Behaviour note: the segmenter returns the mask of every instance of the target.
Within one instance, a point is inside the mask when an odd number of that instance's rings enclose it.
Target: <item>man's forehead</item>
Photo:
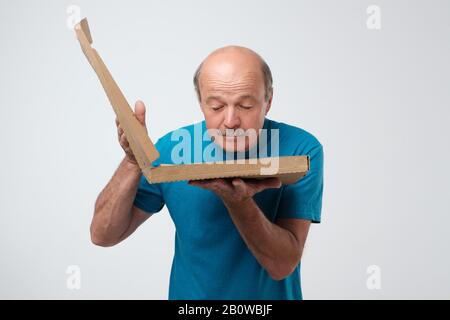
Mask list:
[[[231,60],[233,59],[226,59],[220,60],[221,59],[216,59],[203,65],[201,72],[201,76],[206,80],[211,81],[221,82],[225,82],[248,81],[248,82],[255,81],[259,81],[262,75],[262,71],[261,64],[256,61],[241,59]]]
[[[263,76],[261,68],[259,65],[245,64],[238,63],[234,64],[226,62],[224,63],[218,62],[215,64],[210,64],[204,66],[200,75],[200,86],[204,89],[214,91],[228,91],[232,92],[241,91],[252,92],[256,89],[254,88],[263,85]]]
[[[246,100],[257,101],[257,98],[252,94],[235,94],[234,97],[235,99],[242,100]],[[217,100],[219,101],[223,99],[223,98],[228,95],[218,94],[213,94],[207,95],[205,100],[207,103],[213,101]]]
[[[250,69],[248,70],[244,69],[245,65],[241,68],[228,67],[211,70],[212,69],[206,69],[202,74],[202,79],[205,85],[212,88],[219,87],[236,86],[244,88],[251,88],[255,83],[259,83],[261,80],[262,74],[261,74]]]
[[[257,95],[260,90],[264,89],[264,83],[262,74],[259,74],[260,70],[254,71],[250,69],[246,70],[244,65],[242,68],[237,68],[230,66],[224,68],[212,69],[206,69],[201,73],[199,84],[203,92],[208,95],[213,95],[216,93],[230,95]]]

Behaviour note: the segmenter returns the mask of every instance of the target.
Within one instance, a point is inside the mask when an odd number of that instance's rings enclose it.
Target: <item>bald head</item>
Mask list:
[[[228,151],[240,151],[247,150],[256,144],[260,130],[263,126],[265,117],[271,107],[272,99],[272,76],[269,68],[262,58],[255,52],[247,48],[235,46],[228,46],[216,50],[206,57],[197,70],[194,77],[194,83],[201,109],[205,117],[205,124],[216,144]],[[244,140],[238,140],[237,136],[243,132],[254,132],[255,134],[244,135]]]
[[[203,75],[211,75],[217,78],[231,81],[244,75],[255,81],[261,81],[264,86],[265,94],[265,100],[268,101],[272,94],[272,83],[273,83],[271,71],[269,67],[262,57],[252,50],[241,46],[227,46],[218,49],[209,54],[199,66],[196,71],[193,80],[195,88],[199,101],[202,101],[201,90],[201,84]]]

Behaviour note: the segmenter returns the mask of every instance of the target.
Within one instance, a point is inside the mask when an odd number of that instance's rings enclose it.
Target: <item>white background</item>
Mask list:
[[[303,293],[305,299],[338,299],[450,298],[450,237],[448,233],[450,218],[449,122],[450,116],[450,1],[426,1],[241,1],[0,1],[0,127],[1,150],[0,185],[0,298],[62,299],[99,298],[166,299],[174,242],[174,228],[166,209],[150,218],[133,236],[115,247],[104,249],[90,244],[89,229],[95,199],[112,175],[124,153],[117,142],[113,112],[94,73],[81,51],[73,33],[66,27],[67,7],[72,4],[80,6],[82,17],[88,16],[95,45],[130,102],[140,99],[146,101],[148,132],[154,141],[166,132],[202,119],[192,85],[192,76],[197,66],[208,53],[221,46],[235,44],[252,48],[265,58],[273,71],[275,92],[270,118],[298,126],[314,134],[325,147],[325,187],[323,200],[322,223],[311,228],[302,262]],[[381,7],[381,30],[368,30],[366,8],[372,4]],[[381,271],[381,290],[369,290],[366,285],[369,265],[378,265]],[[81,269],[81,289],[68,290],[66,269],[75,264]]]

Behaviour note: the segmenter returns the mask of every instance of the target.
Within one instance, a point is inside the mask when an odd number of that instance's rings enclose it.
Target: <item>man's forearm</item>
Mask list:
[[[94,215],[91,225],[91,237],[93,242],[99,244],[104,244],[114,243],[126,230],[129,225],[131,218],[131,210],[141,175],[141,171],[137,164],[132,163],[125,157],[120,164],[118,168],[109,182],[97,198]]]
[[[236,204],[225,204],[234,223],[248,247],[258,261],[268,272],[274,279],[279,280],[290,274],[293,271],[300,260],[303,248],[303,244],[299,244],[293,233],[271,222],[267,218],[252,198],[251,198],[242,203]]]

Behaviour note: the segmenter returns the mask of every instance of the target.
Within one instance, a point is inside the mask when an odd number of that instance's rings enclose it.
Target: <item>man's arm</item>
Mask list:
[[[144,221],[148,219],[151,215],[134,206],[133,205],[141,174],[141,171],[138,165],[130,162],[125,157],[109,182],[99,195],[95,204],[95,210],[90,229],[91,239],[94,244],[101,246],[112,246],[122,241],[135,231]]]
[[[118,140],[126,155],[120,164],[118,168],[109,182],[99,195],[96,201],[94,214],[90,229],[91,239],[94,244],[101,246],[112,246],[122,241],[135,231],[142,223],[148,219],[151,215],[138,208],[133,205],[141,175],[141,171],[133,154],[123,130],[116,118],[116,124],[118,132]],[[145,126],[145,105],[139,100],[135,105],[135,117]]]
[[[243,203],[238,203],[230,205],[226,205],[233,221],[248,247],[258,261],[267,271],[274,280],[282,280],[292,273],[300,261],[310,225],[310,221],[301,219],[279,219],[275,223],[270,222],[257,205],[253,199],[250,199]]]
[[[231,181],[223,179],[219,179],[196,181],[192,181],[189,183],[215,192],[223,201],[228,210],[231,217],[247,246],[257,260],[270,275],[275,280],[282,280],[293,272],[300,261],[310,225],[310,221],[301,219],[280,219],[273,223],[267,219],[267,218],[257,205],[252,198],[254,194],[268,188],[277,188],[281,186],[280,180],[275,178],[258,181],[245,182],[241,179],[234,179]]]

